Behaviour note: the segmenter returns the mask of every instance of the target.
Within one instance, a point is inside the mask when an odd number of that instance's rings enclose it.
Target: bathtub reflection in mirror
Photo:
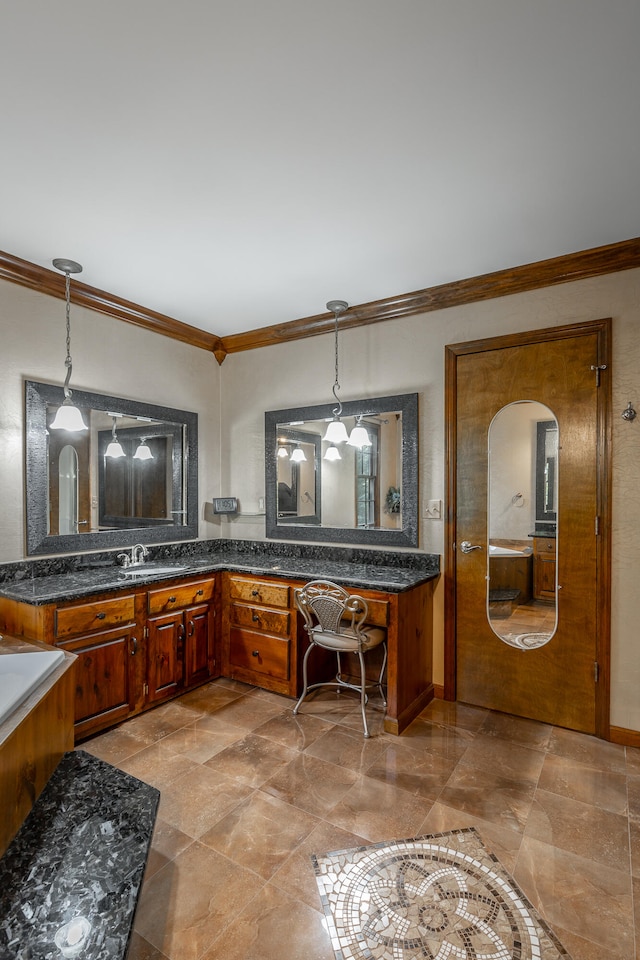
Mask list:
[[[488,439],[488,495],[487,616],[494,633],[509,645],[524,650],[537,648],[549,642],[557,628],[557,569],[558,425],[552,410],[537,401],[526,400],[508,404],[497,413],[490,424]]]

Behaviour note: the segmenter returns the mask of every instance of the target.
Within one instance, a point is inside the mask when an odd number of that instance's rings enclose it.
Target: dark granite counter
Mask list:
[[[159,582],[177,577],[195,576],[224,571],[298,579],[326,578],[350,587],[400,593],[439,575],[439,556],[431,554],[360,550],[344,548],[311,547],[303,549],[292,545],[234,541],[223,541],[224,547],[219,547],[220,541],[215,541],[208,552],[196,548],[196,544],[178,545],[172,550],[166,547],[152,548],[148,559],[160,568],[141,570],[133,576],[126,574],[113,558],[91,562],[91,558],[83,559],[72,569],[16,579],[5,579],[0,585],[0,595],[16,601],[39,605],[79,598],[96,593],[116,591]]]
[[[159,800],[159,791],[83,751],[66,752],[21,829],[0,861],[0,957],[15,960],[59,960],[63,957],[81,957],[86,960],[117,960],[126,956]]]

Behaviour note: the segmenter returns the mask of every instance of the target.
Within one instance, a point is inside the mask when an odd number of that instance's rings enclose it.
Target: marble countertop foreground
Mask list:
[[[320,557],[285,556],[280,552],[230,551],[206,556],[180,556],[163,559],[152,559],[164,568],[161,572],[150,570],[128,577],[116,563],[90,565],[65,573],[4,582],[0,587],[0,595],[18,601],[38,605],[79,598],[100,592],[118,591],[174,578],[226,571],[305,580],[319,578],[328,579],[350,587],[391,592],[401,592],[439,576],[439,557],[425,554],[424,564],[409,566],[409,554],[406,567],[379,563],[356,562]]]
[[[0,863],[0,956],[24,960],[59,960],[64,957],[80,957],[85,960],[117,960],[126,956],[156,815],[159,791],[83,751],[66,753]]]

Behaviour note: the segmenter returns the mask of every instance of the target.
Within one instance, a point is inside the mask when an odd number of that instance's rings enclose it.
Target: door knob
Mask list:
[[[469,540],[461,541],[460,548],[463,553],[467,554],[473,551],[482,549],[482,545],[472,545]]]

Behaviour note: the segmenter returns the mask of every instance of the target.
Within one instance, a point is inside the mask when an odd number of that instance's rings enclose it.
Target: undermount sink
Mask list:
[[[125,576],[129,577],[146,575],[172,573],[178,573],[186,569],[185,565],[169,564],[165,564],[150,562],[149,563],[135,564],[128,567],[123,567],[120,572]]]

